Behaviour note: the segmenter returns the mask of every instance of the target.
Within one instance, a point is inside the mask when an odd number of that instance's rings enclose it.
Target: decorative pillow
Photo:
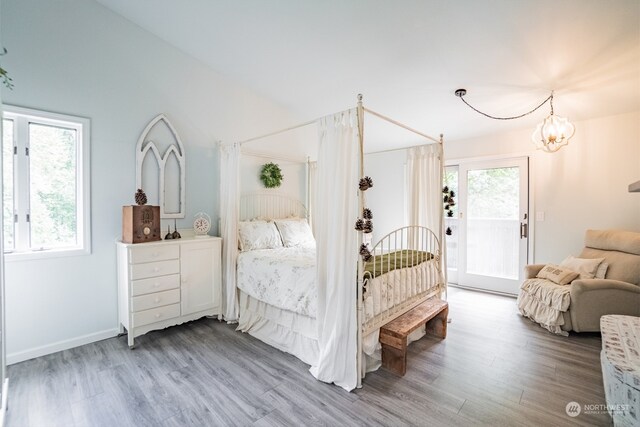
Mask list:
[[[597,272],[596,270],[595,278],[600,279],[604,279],[606,275],[609,265],[608,263],[603,261],[598,267]]]
[[[270,249],[283,247],[282,241],[275,225],[273,222],[261,221],[247,221],[239,222],[238,233],[241,251],[246,251],[262,249]]]
[[[315,247],[315,240],[308,223],[306,219],[280,219],[275,221],[285,247]]]
[[[578,273],[562,267],[553,264],[549,264],[540,270],[536,277],[549,280],[560,285],[566,285],[570,283],[578,277]]]
[[[577,258],[570,255],[564,260],[560,264],[560,266],[579,273],[579,279],[591,279],[595,277],[597,271],[599,266],[604,260],[604,258],[586,259],[588,258]]]

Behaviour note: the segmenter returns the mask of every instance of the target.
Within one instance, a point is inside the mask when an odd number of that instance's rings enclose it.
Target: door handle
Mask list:
[[[528,224],[524,223],[520,223],[520,237],[521,239],[529,237],[528,236]]]
[[[520,238],[523,239],[528,237],[528,215],[526,212],[524,215],[523,222],[520,223]]]

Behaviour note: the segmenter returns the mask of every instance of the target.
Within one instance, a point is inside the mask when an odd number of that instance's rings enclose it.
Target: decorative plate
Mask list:
[[[198,212],[194,218],[193,226],[196,237],[203,237],[208,236],[208,232],[210,231],[211,227],[211,218],[207,214],[202,212]]]

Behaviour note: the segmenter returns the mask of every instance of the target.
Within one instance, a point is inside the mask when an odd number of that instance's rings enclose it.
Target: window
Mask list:
[[[4,106],[2,140],[3,208],[3,232],[7,259],[34,258],[65,255],[75,255],[90,252],[89,140],[90,124],[88,119],[8,106]]]

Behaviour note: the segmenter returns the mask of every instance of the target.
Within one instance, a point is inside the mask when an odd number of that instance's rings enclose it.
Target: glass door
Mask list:
[[[463,286],[516,295],[523,278],[523,269],[527,262],[528,246],[528,158],[515,158],[458,165],[458,181],[459,199],[457,228],[458,236],[457,283]]]

